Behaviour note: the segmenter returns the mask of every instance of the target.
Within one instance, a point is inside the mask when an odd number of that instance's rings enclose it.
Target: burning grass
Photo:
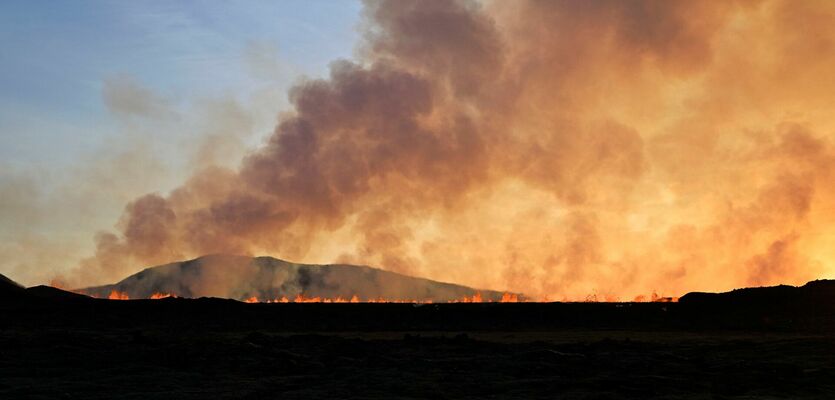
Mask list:
[[[394,303],[417,304],[448,303],[517,303],[535,301],[513,293],[504,293],[499,300],[493,300],[483,297],[478,291],[475,294],[448,301],[434,301],[430,299],[399,299],[373,298],[363,299],[356,295],[349,297],[324,297],[318,296],[310,297],[300,294],[293,297],[282,296],[278,298],[264,299],[252,296],[239,300],[246,303],[368,303]],[[677,302],[679,297],[663,297],[653,293],[651,297],[647,296],[638,296],[631,302]],[[125,292],[114,290],[106,298],[110,300],[131,300],[130,296]],[[146,299],[153,300],[184,297],[173,294],[156,292]],[[596,296],[588,296],[585,302],[598,302]],[[608,299],[604,302],[620,302],[616,299]],[[144,298],[134,298],[135,301]]]

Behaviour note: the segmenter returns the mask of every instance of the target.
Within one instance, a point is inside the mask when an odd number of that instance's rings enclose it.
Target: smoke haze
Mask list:
[[[264,144],[230,168],[208,159],[192,177],[168,194],[152,193],[130,200],[114,231],[97,234],[95,252],[70,277],[87,285],[113,282],[143,267],[213,253],[270,255],[299,262],[351,262],[468,286],[520,292],[539,299],[581,299],[590,294],[627,300],[653,290],[668,294],[780,283],[797,283],[832,274],[835,254],[835,191],[832,107],[835,102],[835,8],[827,2],[753,1],[703,2],[675,1],[489,1],[367,1],[357,59],[333,61],[328,79],[302,81],[288,93],[292,111],[282,114],[274,131]],[[108,94],[126,113],[158,112],[152,96],[113,86]],[[202,154],[223,155],[223,141],[194,144]]]

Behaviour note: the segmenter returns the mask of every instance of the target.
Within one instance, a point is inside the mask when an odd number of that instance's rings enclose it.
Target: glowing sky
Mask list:
[[[363,263],[417,276],[552,299],[629,298],[656,290],[662,294],[808,281],[835,272],[835,123],[831,114],[835,101],[835,9],[830,2],[767,0],[716,2],[615,0],[609,1],[416,1],[369,0],[363,4],[322,2],[242,3],[187,3],[171,8],[160,3],[86,3],[46,9],[4,4],[4,52],[3,111],[2,240],[0,270],[28,284],[57,277],[75,285],[111,282],[145,266],[212,253],[262,254],[303,262]]]

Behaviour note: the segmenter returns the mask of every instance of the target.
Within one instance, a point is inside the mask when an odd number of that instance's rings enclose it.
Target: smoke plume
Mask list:
[[[825,2],[757,1],[496,1],[367,1],[357,59],[333,61],[328,79],[302,81],[288,93],[293,111],[283,114],[270,139],[233,169],[208,165],[171,193],[146,195],[129,202],[115,232],[98,234],[96,255],[84,261],[79,272],[92,284],[120,278],[142,266],[213,253],[264,254],[304,262],[356,262],[444,281],[523,293],[536,297],[580,299],[592,293],[626,300],[653,290],[672,295],[690,290],[721,290],[744,285],[799,283],[835,271],[829,262],[835,255],[835,189],[832,109],[835,90],[835,8]]]

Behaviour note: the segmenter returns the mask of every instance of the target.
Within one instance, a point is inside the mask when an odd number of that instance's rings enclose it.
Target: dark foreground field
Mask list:
[[[248,304],[218,299],[113,301],[63,297],[43,288],[0,302],[0,399],[97,398],[145,399],[262,398],[302,399],[321,398],[459,398],[674,399],[835,398],[835,302],[827,288],[817,293],[755,292],[727,295],[693,295],[673,304],[447,304],[414,306],[407,304]]]

